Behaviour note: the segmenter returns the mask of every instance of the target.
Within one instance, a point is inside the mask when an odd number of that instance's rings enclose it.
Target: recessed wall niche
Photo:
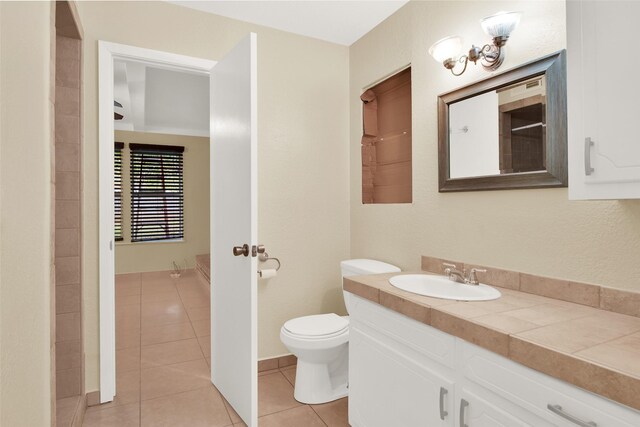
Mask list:
[[[362,204],[397,203],[412,203],[412,145],[411,68],[408,67],[364,91],[361,97],[363,104],[363,133],[361,141],[362,169]]]

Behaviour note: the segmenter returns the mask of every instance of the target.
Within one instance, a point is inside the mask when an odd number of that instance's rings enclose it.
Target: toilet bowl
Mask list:
[[[280,338],[287,349],[297,357],[297,366],[294,396],[297,401],[308,404],[319,404],[339,399],[348,395],[348,356],[349,322],[348,316],[340,316],[333,313],[294,318],[288,321],[281,327]],[[371,274],[399,272],[399,268],[383,262],[365,259],[346,260],[341,263],[342,277]],[[349,311],[350,294],[344,291],[346,310]]]

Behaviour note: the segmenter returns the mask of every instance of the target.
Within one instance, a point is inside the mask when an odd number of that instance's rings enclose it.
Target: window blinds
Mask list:
[[[131,164],[130,168],[131,176],[131,241],[135,242],[174,239],[180,239],[184,237],[183,190],[183,157],[184,147],[142,144],[130,144],[131,156]]]
[[[124,148],[124,143],[120,142],[115,142],[114,153],[114,219],[115,223],[114,226],[115,234],[114,232],[115,241],[123,241],[122,218],[122,151]]]

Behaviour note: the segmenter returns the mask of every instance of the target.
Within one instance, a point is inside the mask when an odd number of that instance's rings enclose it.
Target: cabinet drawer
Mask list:
[[[456,412],[456,426],[465,425],[469,427],[551,427],[555,425],[504,399],[489,392],[485,388],[467,381],[456,384],[456,397],[457,401]]]
[[[385,335],[407,347],[445,366],[453,369],[454,363],[455,337],[440,331],[432,327],[352,294],[351,300],[350,317],[352,322],[360,322],[368,326],[377,332]]]
[[[516,363],[496,354],[492,353],[459,339],[457,352],[460,358],[459,363],[462,368],[462,373],[465,378],[526,409],[554,425],[565,427],[575,427],[581,424],[568,420],[549,409],[547,405],[557,405],[562,408],[563,413],[583,421],[596,423],[597,427],[640,427],[640,413],[631,409]]]

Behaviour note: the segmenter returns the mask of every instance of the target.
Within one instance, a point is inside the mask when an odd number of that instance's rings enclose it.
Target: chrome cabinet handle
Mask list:
[[[439,402],[440,418],[441,420],[445,420],[445,418],[448,414],[449,413],[445,410],[444,403],[445,396],[448,394],[448,390],[443,387],[440,388]]]
[[[459,426],[462,427],[470,427],[466,424],[465,419],[465,409],[469,406],[469,402],[464,399],[461,399],[460,405],[459,416]]]
[[[591,166],[591,147],[594,146],[594,142],[590,137],[586,137],[585,139],[584,152],[585,175],[589,176],[590,175],[594,172],[594,168],[592,167]]]
[[[568,413],[563,410],[562,406],[549,404],[548,403],[547,407],[550,411],[567,420],[581,427],[597,427],[596,423],[592,421],[584,421]]]

